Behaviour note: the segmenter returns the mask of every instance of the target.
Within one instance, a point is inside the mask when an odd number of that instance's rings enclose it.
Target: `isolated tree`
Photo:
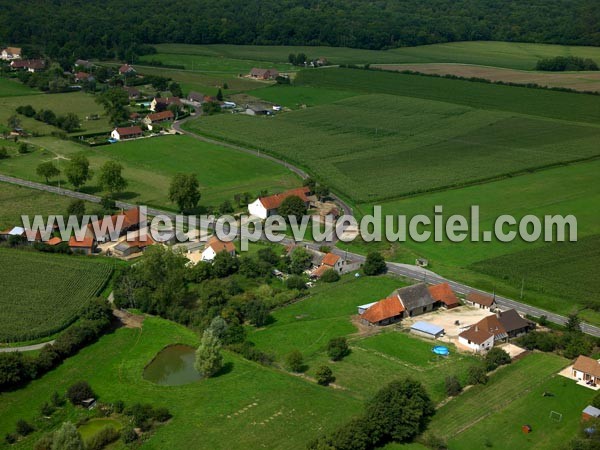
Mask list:
[[[459,394],[462,390],[462,387],[460,382],[456,376],[449,376],[445,378],[445,386],[446,394],[449,396],[455,396]]]
[[[386,264],[384,259],[382,255],[378,252],[370,252],[367,256],[363,268],[363,272],[367,275],[372,276],[381,274],[386,272]]]
[[[70,422],[65,422],[54,434],[52,441],[52,450],[84,450],[84,444],[82,439],[75,426]]]
[[[221,341],[224,339],[228,328],[226,321],[220,316],[215,316],[211,322],[208,328],[213,334],[215,337]]]
[[[223,101],[224,97],[221,89],[218,89],[218,91],[216,95],[217,100],[222,101]]]
[[[89,384],[85,381],[79,381],[70,386],[67,390],[66,396],[70,402],[74,405],[80,405],[82,401],[90,398],[94,398],[95,394]]]
[[[195,358],[195,362],[194,366],[199,373],[206,377],[214,376],[223,367],[223,359],[221,353],[221,344],[219,340],[210,329],[206,329],[203,334],[200,345],[196,351]]]
[[[37,166],[36,171],[37,175],[46,179],[46,183],[49,183],[49,179],[57,177],[60,175],[60,171],[52,161],[41,163]]]
[[[28,153],[29,149],[29,147],[27,143],[23,142],[21,142],[18,147],[18,153],[20,154],[24,154]]]
[[[7,148],[3,146],[4,147],[0,147],[0,159],[4,159],[9,157]]]
[[[96,97],[96,102],[100,104],[104,107],[105,111],[108,116],[111,123],[116,125],[127,120],[129,115],[126,106],[128,105],[129,101],[128,93],[123,89],[117,87],[106,90]]]
[[[21,121],[19,117],[15,115],[11,115],[7,120],[7,122],[8,128],[12,130],[12,129],[19,128],[21,125]]]
[[[286,366],[289,370],[293,372],[300,373],[305,370],[304,362],[302,354],[299,350],[295,349],[290,352],[285,358]]]
[[[169,193],[169,199],[173,202],[177,204],[181,212],[191,210],[196,207],[201,197],[198,180],[194,174],[185,174],[182,173],[175,175],[171,182]]]
[[[83,155],[79,154],[72,157],[70,161],[67,164],[64,170],[66,176],[69,182],[77,189],[84,185],[92,176],[92,174],[89,168],[89,162],[87,158]]]
[[[122,192],[127,187],[128,183],[122,175],[123,166],[120,164],[109,159],[100,169],[99,176],[99,182],[103,189],[108,192],[113,196],[117,193]]]
[[[565,325],[567,331],[572,332],[581,332],[581,322],[576,312],[571,314],[569,314],[567,323]]]
[[[23,436],[27,436],[28,435],[32,432],[34,431],[34,427],[26,421],[23,419],[19,419],[17,422],[16,427],[16,431],[19,435]]]
[[[332,361],[339,361],[341,360],[350,353],[346,338],[344,337],[331,338],[327,345],[327,353]]]
[[[172,96],[177,97],[182,97],[183,93],[181,87],[178,82],[173,81],[171,82],[170,82],[168,86],[168,90],[170,91]]]
[[[325,270],[325,272],[321,275],[320,280],[327,283],[330,283],[339,281],[340,277],[339,273],[335,270],[330,268],[330,269]]]
[[[301,247],[296,247],[292,252],[290,256],[290,265],[289,269],[292,274],[300,274],[311,266],[312,256],[305,248]]]
[[[234,212],[234,208],[229,200],[225,200],[219,207],[219,213],[223,215],[226,214],[230,214]]]
[[[323,386],[327,386],[331,383],[335,381],[335,378],[332,371],[330,367],[323,365],[318,368],[315,374],[316,379],[318,384]]]
[[[278,214],[284,217],[288,217],[293,216],[299,219],[305,214],[306,214],[307,208],[305,203],[300,197],[292,195],[284,199],[278,209]]]
[[[80,127],[80,121],[77,115],[73,113],[68,113],[63,117],[61,118],[60,123],[60,128],[61,128],[68,133],[78,130]]]
[[[69,204],[67,208],[67,216],[76,216],[80,221],[86,211],[86,206],[84,201],[80,199],[73,199]]]
[[[509,354],[504,350],[498,347],[494,347],[486,354],[484,362],[485,362],[485,367],[488,372],[493,370],[502,365],[509,364],[511,363],[511,359]]]

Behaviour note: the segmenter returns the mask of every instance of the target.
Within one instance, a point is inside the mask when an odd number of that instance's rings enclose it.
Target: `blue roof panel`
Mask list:
[[[411,326],[411,330],[415,330],[434,335],[436,335],[442,332],[444,332],[444,329],[436,325],[430,323],[424,322],[417,322]]]

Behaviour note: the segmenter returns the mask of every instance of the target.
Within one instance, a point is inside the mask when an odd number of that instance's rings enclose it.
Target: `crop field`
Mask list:
[[[158,53],[141,57],[141,62],[158,61],[166,65],[175,65],[184,66],[185,70],[192,70],[207,73],[215,72],[233,74],[237,75],[242,74],[247,75],[253,67],[260,67],[264,65],[264,61],[260,61],[244,59],[234,59],[221,56],[217,57],[191,54]],[[288,72],[298,70],[290,64],[286,63],[275,63],[271,66],[282,72]]]
[[[217,206],[226,199],[232,201],[235,194],[249,192],[256,196],[263,189],[273,193],[299,186],[299,179],[284,167],[248,154],[204,142],[185,136],[165,136],[157,138],[137,140],[93,148],[84,147],[69,141],[62,141],[48,137],[29,139],[41,148],[24,155],[13,154],[9,159],[0,160],[0,173],[43,182],[34,172],[38,164],[45,161],[54,160],[64,168],[65,160],[82,151],[90,161],[91,168],[96,171],[108,160],[116,160],[124,166],[123,175],[129,183],[127,190],[120,197],[124,199],[172,209],[176,207],[168,199],[168,189],[172,176],[180,172],[197,174],[202,196],[200,204],[204,206]],[[90,193],[100,193],[101,189],[94,177],[83,190]],[[69,188],[67,180],[63,177],[60,185]]]
[[[332,103],[336,101],[351,97],[357,94],[353,92],[321,88],[303,87],[293,87],[282,85],[275,85],[258,89],[247,92],[247,94],[252,95],[267,101],[287,107],[292,109],[296,109],[324,104]]]
[[[144,366],[165,346],[176,343],[198,346],[198,338],[194,332],[171,322],[151,317],[144,319],[143,330],[122,328],[104,336],[96,343],[80,351],[77,355],[66,360],[61,366],[20,390],[2,394],[0,405],[0,432],[2,436],[13,430],[18,419],[22,418],[34,423],[41,406],[55,390],[64,393],[68,386],[79,380],[88,381],[102,402],[111,403],[121,399],[128,405],[143,403],[167,407],[174,417],[167,424],[160,426],[143,447],[148,449],[183,448],[205,449],[209,450],[230,448],[233,441],[236,448],[259,448],[266,443],[273,449],[293,449],[304,448],[308,441],[323,433],[331,431],[362,410],[362,402],[345,391],[322,387],[311,381],[248,361],[224,351],[224,359],[229,371],[219,376],[176,387],[156,385],[142,378]],[[44,431],[37,431],[10,448],[19,450],[31,449]],[[119,442],[114,446],[120,450],[128,447]],[[73,420],[73,417],[63,416],[62,420]]]
[[[597,144],[600,134],[600,127],[553,121],[544,118],[470,107],[464,105],[402,96],[373,94],[348,98],[333,103],[265,118],[236,115],[218,115],[199,119],[185,124],[191,131],[270,152],[306,168],[317,177],[330,184],[334,190],[359,203],[369,202],[472,183],[555,163],[591,157],[600,153]],[[600,114],[600,96],[597,100]]]
[[[9,249],[0,249],[0,258],[3,264],[2,278],[2,289],[0,293],[0,307],[3,311],[0,317],[0,342],[5,342],[29,340],[55,333],[69,324],[88,300],[99,294],[112,272],[113,264],[106,260],[93,260],[89,258],[56,255]]]
[[[501,369],[491,378],[487,385],[473,387],[439,409],[429,427],[429,433],[447,437],[450,449],[464,449],[492,447],[502,449],[527,448],[545,449],[557,442],[566,442],[575,434],[580,422],[581,411],[593,398],[594,392],[555,374],[570,362],[556,355],[535,353]],[[562,420],[557,422],[550,419],[550,411],[556,411],[563,414]],[[523,434],[520,427],[526,424],[530,425],[533,430],[531,434]],[[543,396],[543,392],[549,392],[552,396]]]
[[[522,283],[527,285],[529,289],[541,293],[565,298],[574,303],[583,304],[590,299],[594,299],[600,291],[600,279],[595,272],[600,265],[600,235],[593,235],[582,238],[575,243],[548,244],[532,250],[526,250],[480,261],[468,267],[473,270],[502,279],[508,284],[518,289]]]
[[[600,91],[600,71],[578,72],[538,72],[483,66],[451,63],[428,63],[426,64],[375,65],[370,66],[391,71],[403,71],[408,70],[425,74],[444,75],[451,75],[468,78],[479,78],[494,81],[498,81],[522,84],[534,83],[542,86],[559,87],[583,91]]]
[[[451,347],[452,357],[442,360],[436,359],[431,352],[431,343],[407,335],[401,332],[390,330],[384,334],[368,337],[357,334],[357,329],[351,322],[351,316],[355,314],[357,305],[379,300],[403,284],[401,279],[392,277],[363,278],[345,277],[333,286],[318,286],[309,298],[273,312],[274,323],[249,335],[249,339],[260,349],[275,355],[281,364],[285,355],[296,348],[303,353],[308,368],[307,375],[313,377],[317,367],[331,364],[325,350],[327,342],[333,337],[348,336],[352,352],[349,356],[331,366],[336,378],[336,384],[365,400],[374,394],[380,386],[392,380],[417,374],[435,401],[441,401],[444,397],[444,380],[449,372],[464,380],[468,366],[476,361],[473,356],[456,353]]]
[[[594,59],[600,63],[600,49],[592,47],[485,41],[473,41],[469,42],[456,42],[413,47],[406,47],[383,51],[330,47],[288,46],[224,45],[207,45],[161,44],[155,46],[160,54],[196,55],[277,62],[287,62],[289,53],[304,53],[309,57],[325,57],[333,64],[398,63],[442,63],[447,62],[484,65],[528,70],[532,70],[539,59],[560,56],[576,56]]]
[[[70,112],[74,113],[79,117],[82,129],[73,134],[103,132],[111,129],[102,107],[94,101],[94,97],[90,94],[79,92],[51,94],[36,94],[34,90],[32,95],[24,95],[4,97],[0,94],[0,123],[5,124],[9,116],[16,114],[15,109],[20,106],[31,105],[37,110],[44,109],[50,109],[58,115],[63,115]],[[48,134],[58,129],[32,118],[18,115],[24,129],[31,133]],[[96,114],[100,115],[100,120],[86,120],[86,117]],[[0,92],[2,92],[2,84],[0,84]]]
[[[21,225],[21,215],[34,215],[39,214],[46,216],[49,214],[65,214],[71,200],[70,198],[27,188],[6,183],[0,183],[0,230],[4,230],[10,227]]]

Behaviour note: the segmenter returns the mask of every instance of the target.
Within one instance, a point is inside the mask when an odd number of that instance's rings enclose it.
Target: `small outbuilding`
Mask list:
[[[427,322],[420,321],[413,324],[410,329],[411,333],[423,337],[431,339],[436,339],[444,335],[444,329],[438,326]]]
[[[600,409],[597,408],[591,405],[587,405],[583,410],[582,413],[582,417],[581,417],[583,421],[586,421],[591,419],[600,417]]]

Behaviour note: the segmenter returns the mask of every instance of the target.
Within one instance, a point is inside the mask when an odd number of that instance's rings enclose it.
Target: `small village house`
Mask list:
[[[92,255],[96,249],[97,245],[96,240],[91,236],[86,234],[86,236],[81,240],[77,240],[75,236],[72,236],[69,240],[69,247],[73,253],[78,253],[86,255]]]
[[[600,383],[600,361],[581,354],[576,360],[572,368],[572,375],[574,379],[587,383],[594,384],[594,385]]]
[[[377,302],[368,308],[361,316],[361,323],[382,326],[394,323],[400,321],[405,311],[404,307],[397,296],[392,296]]]
[[[46,65],[45,60],[41,59],[33,59],[31,60],[13,60],[10,64],[11,70],[26,70],[33,73],[41,71],[45,69]]]
[[[279,76],[279,72],[273,68],[269,69],[257,68],[252,68],[249,74],[251,78],[263,80],[271,80],[275,79]]]
[[[454,293],[450,287],[448,283],[440,283],[442,284],[433,285],[428,287],[429,292],[432,298],[442,306],[446,307],[447,309],[451,309],[460,306],[459,300]]]
[[[150,105],[150,110],[153,112],[157,112],[164,111],[171,105],[177,105],[180,109],[183,105],[179,97],[154,97]]]
[[[112,138],[118,141],[123,140],[138,138],[143,136],[143,132],[140,126],[132,126],[130,127],[119,127],[114,129],[111,133],[111,138]]]
[[[1,60],[10,61],[14,60],[21,59],[21,48],[15,47],[8,47],[1,50],[0,54],[0,58]]]
[[[495,299],[495,296],[491,296],[487,294],[480,293],[478,292],[472,291],[467,295],[466,300],[467,304],[477,307],[481,309],[494,310],[497,306]]]
[[[135,207],[101,219],[94,223],[88,224],[88,233],[93,236],[95,240],[102,243],[111,240],[111,232],[117,232],[116,228],[121,221],[121,226],[118,232],[118,236],[122,236],[130,232],[136,231],[147,226],[147,219],[141,215],[140,207]]]
[[[270,110],[262,106],[258,105],[248,105],[245,110],[245,114],[247,115],[256,116],[266,116],[271,115],[273,114],[272,110]]]
[[[484,318],[466,330],[459,334],[458,342],[476,352],[488,351],[496,341],[506,341],[511,338],[519,336],[526,333],[535,327],[535,324],[521,317],[516,310],[512,309],[502,312],[499,311]]]
[[[494,334],[484,327],[479,325],[478,323],[459,334],[458,339],[459,344],[471,349],[476,353],[481,353],[487,351],[493,347],[494,343]]]
[[[217,236],[215,235],[210,237],[206,244],[204,249],[201,254],[201,260],[209,262],[213,261],[217,254],[221,252],[227,252],[231,256],[235,256],[236,250],[234,243],[230,241],[223,241],[219,240]]]
[[[122,75],[131,75],[136,73],[136,71],[131,65],[127,64],[124,64],[119,67],[119,73]]]
[[[308,198],[308,194],[310,190],[307,186],[300,188],[289,190],[285,192],[264,197],[260,197],[252,203],[248,205],[248,210],[249,214],[257,217],[263,220],[270,216],[276,215],[278,209],[283,201],[287,198],[292,196],[296,196],[303,200],[307,207],[309,206],[310,202]]]
[[[344,262],[341,257],[335,254],[330,252],[325,255],[322,259],[320,265],[314,269],[311,273],[311,277],[316,278],[320,278],[326,271],[331,269],[335,271],[339,274],[341,274],[343,270],[343,266]]]
[[[155,113],[149,114],[141,121],[148,127],[149,130],[153,130],[152,125],[164,122],[173,121],[175,117],[172,111],[167,110],[159,112]]]
[[[140,98],[141,94],[140,92],[137,88],[128,86],[123,86],[123,90],[127,92],[129,100],[134,100]]]
[[[535,328],[535,323],[524,318],[514,309],[510,309],[505,311],[498,311],[497,314],[498,319],[504,328],[509,338],[514,338],[525,334]]]
[[[436,308],[436,302],[430,295],[426,285],[423,283],[408,286],[395,290],[393,294],[397,296],[403,305],[405,310],[404,317],[412,317],[432,311]]]
[[[151,236],[147,234],[142,238],[139,233],[135,233],[135,238],[132,239],[128,237],[128,238],[123,240],[116,245],[112,249],[113,254],[118,257],[124,258],[141,253],[146,250],[149,246],[156,244],[155,243]]]
[[[81,59],[77,59],[74,64],[74,67],[80,69],[84,69],[89,70],[93,68],[94,67],[93,65],[90,61]]]
[[[202,104],[204,101],[204,94],[194,91],[190,91],[187,97],[187,100],[194,103]]]
[[[94,79],[93,75],[90,74],[85,72],[80,71],[75,74],[75,80],[76,82],[87,81],[94,81]]]

